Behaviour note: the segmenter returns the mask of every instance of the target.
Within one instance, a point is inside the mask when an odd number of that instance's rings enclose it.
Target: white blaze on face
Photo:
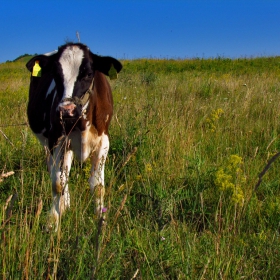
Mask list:
[[[82,49],[81,49],[77,46],[68,46],[62,53],[59,62],[61,65],[63,73],[64,79],[64,93],[62,99],[62,100],[66,98],[71,98],[73,93],[74,85],[77,79],[79,72],[79,68],[82,62],[83,56],[84,58],[84,53]]]

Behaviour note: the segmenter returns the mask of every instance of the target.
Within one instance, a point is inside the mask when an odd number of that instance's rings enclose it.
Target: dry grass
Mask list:
[[[14,169],[15,175],[5,179],[0,185],[1,213],[0,275],[5,279],[90,279],[94,276],[103,279],[279,279],[279,261],[279,161],[275,160],[264,176],[261,185],[255,190],[258,177],[270,158],[279,151],[279,107],[280,103],[279,58],[247,59],[233,61],[219,58],[215,60],[200,60],[180,61],[156,60],[124,61],[124,70],[116,81],[111,81],[115,103],[115,111],[110,131],[111,147],[106,167],[106,204],[108,208],[106,224],[98,236],[98,255],[96,251],[96,235],[98,231],[98,221],[93,217],[94,207],[87,183],[87,177],[90,167],[87,162],[81,170],[78,163],[74,163],[70,179],[71,209],[63,216],[61,232],[46,234],[43,230],[51,201],[50,179],[45,167],[44,152],[27,126],[0,127],[13,144],[13,147],[0,133],[0,170],[5,173]],[[1,91],[0,98],[3,109],[0,115],[0,124],[13,124],[25,122],[29,74],[20,63],[0,65]],[[5,213],[7,198],[14,193],[18,194],[8,221]],[[242,164],[229,168],[231,158],[242,159]],[[239,200],[234,199],[235,189],[239,191]],[[216,174],[224,174],[226,181]],[[224,190],[218,183],[225,185]]]

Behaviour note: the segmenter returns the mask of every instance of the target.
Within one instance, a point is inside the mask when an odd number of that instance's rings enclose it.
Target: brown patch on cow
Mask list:
[[[98,132],[94,126],[92,124],[90,128],[90,133],[93,137],[97,137],[98,136]]]
[[[58,193],[62,193],[63,192],[63,188],[61,184],[59,182],[55,182],[57,183],[53,184],[52,188],[53,190],[53,192]]]
[[[94,93],[92,97],[92,101],[93,106],[90,111],[92,115],[93,125],[96,127],[99,137],[104,131],[107,135],[110,122],[113,112],[113,101],[111,89],[109,84],[105,75],[98,71],[95,71],[94,82]]]

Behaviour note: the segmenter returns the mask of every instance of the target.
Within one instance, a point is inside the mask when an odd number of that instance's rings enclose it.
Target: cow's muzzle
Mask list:
[[[59,108],[59,112],[61,113],[62,117],[67,117],[67,118],[71,117],[75,117],[78,113],[77,110],[77,106],[72,102],[64,102],[60,104],[58,108]]]
[[[80,97],[74,96],[76,97],[67,98],[63,99],[59,105],[58,108],[61,116],[65,118],[71,118],[79,116],[80,117],[86,112],[86,108],[89,102],[92,91],[94,84],[94,79],[93,79],[90,86],[86,92]]]

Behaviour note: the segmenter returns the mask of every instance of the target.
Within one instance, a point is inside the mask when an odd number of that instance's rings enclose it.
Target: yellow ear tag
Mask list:
[[[39,61],[35,61],[35,65],[33,67],[32,76],[37,77],[41,77],[41,68],[39,64]]]
[[[111,80],[116,79],[117,79],[118,75],[116,70],[113,65],[114,64],[112,64],[110,69],[108,73]]]

